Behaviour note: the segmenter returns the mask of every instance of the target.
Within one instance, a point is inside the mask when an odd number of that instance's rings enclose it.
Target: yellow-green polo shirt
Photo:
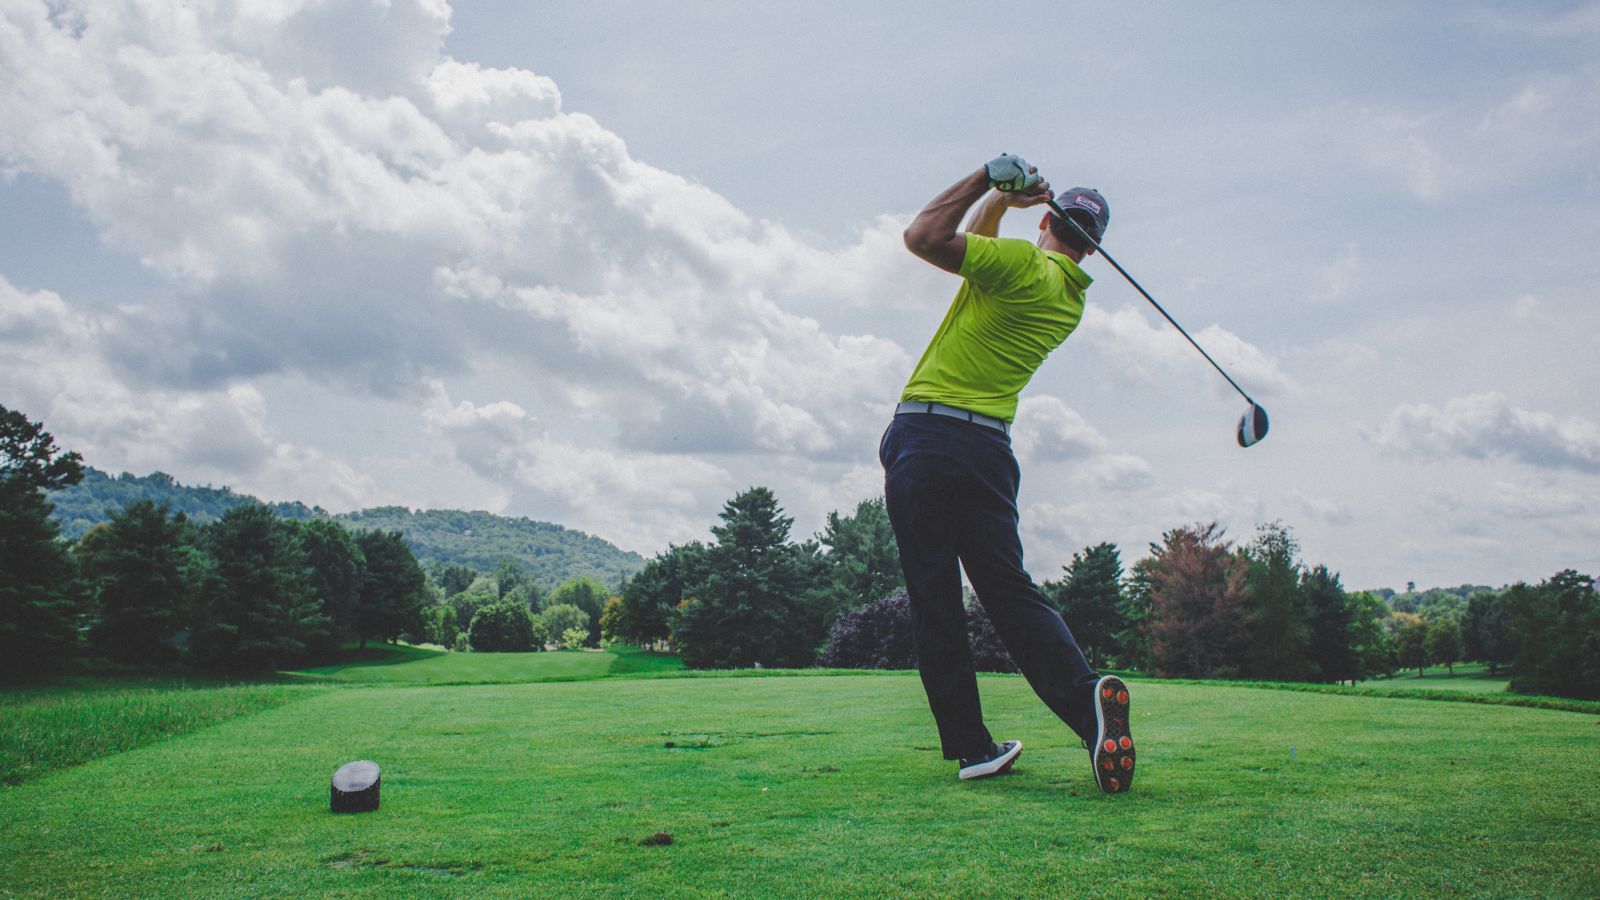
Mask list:
[[[1084,292],[1093,279],[1068,257],[1042,249],[1024,240],[986,237],[968,233],[960,274],[964,280],[944,319],[913,372],[900,399],[941,403],[1011,422],[1015,417],[1019,394],[1045,359],[1078,326],[1084,307]]]

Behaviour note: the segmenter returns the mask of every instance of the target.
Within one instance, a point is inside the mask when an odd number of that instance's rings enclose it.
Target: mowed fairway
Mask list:
[[[330,688],[277,707],[0,790],[0,894],[132,896],[494,895],[509,896],[1021,896],[1194,894],[1595,896],[1600,885],[1600,730],[1593,715],[1522,708],[1180,684],[1133,684],[1140,767],[1132,794],[1107,798],[1094,789],[1084,752],[1014,676],[984,679],[985,709],[998,736],[1022,738],[1027,748],[1012,775],[962,784],[938,753],[919,682],[912,674],[743,678],[617,678],[569,683]],[[376,813],[337,817],[328,812],[328,778],[337,764],[366,756],[383,765],[383,807]]]

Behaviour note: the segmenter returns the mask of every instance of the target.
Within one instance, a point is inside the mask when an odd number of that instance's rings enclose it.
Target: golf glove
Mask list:
[[[1019,156],[1004,153],[987,163],[986,170],[992,187],[1006,193],[1029,190],[1043,179],[1037,172],[1030,173],[1028,163]]]

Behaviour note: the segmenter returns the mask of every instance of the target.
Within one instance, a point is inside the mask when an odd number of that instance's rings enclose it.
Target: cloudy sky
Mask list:
[[[1012,3],[976,16],[970,4],[911,2],[460,2],[438,0],[0,0],[0,404],[28,413],[93,465],[347,509],[380,504],[485,509],[578,527],[646,555],[705,534],[724,500],[751,484],[772,486],[803,536],[882,487],[875,446],[899,391],[958,283],[905,253],[899,232],[927,200],[1001,150],[1024,154],[1055,182],[1101,188],[1114,213],[1106,247],[1272,412],[1272,436],[1248,451],[1232,442],[1243,401],[1101,260],[1083,324],[1029,386],[1016,428],[1029,568],[1042,580],[1088,543],[1116,541],[1130,563],[1169,527],[1216,518],[1240,539],[1274,518],[1294,528],[1307,560],[1341,571],[1348,587],[1497,583],[1600,568],[1600,249],[1600,4],[1564,2],[1113,4]],[[1001,232],[1031,239],[1038,217],[1014,212]]]

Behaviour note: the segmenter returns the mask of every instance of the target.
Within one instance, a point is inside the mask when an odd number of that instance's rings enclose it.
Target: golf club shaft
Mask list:
[[[1046,200],[1058,217],[1064,220],[1086,240],[1171,324],[1183,335],[1228,382],[1237,391],[1253,406],[1255,402],[1210,356],[1125,269],[1121,267],[1087,231],[1067,214],[1065,210],[1053,199]]]

